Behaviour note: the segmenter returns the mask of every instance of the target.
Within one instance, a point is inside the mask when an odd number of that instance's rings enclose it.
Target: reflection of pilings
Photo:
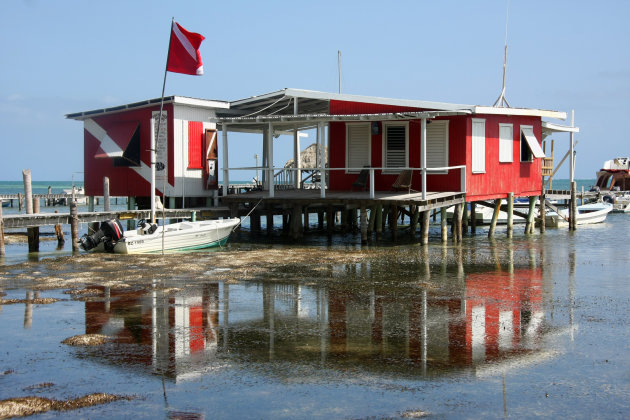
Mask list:
[[[320,346],[321,364],[325,363],[327,353],[326,349],[328,344],[326,338],[328,336],[327,331],[327,324],[326,301],[327,303],[326,291],[322,288],[317,290],[316,300],[317,298],[317,313],[320,336]]]
[[[105,288],[104,286],[104,308],[106,313],[109,313],[110,311],[111,297],[111,288],[106,286]]]
[[[575,250],[572,245],[572,247],[569,252],[569,314],[570,336],[571,341],[574,341],[574,330],[573,326],[574,320],[575,293],[575,281],[576,261],[576,257]]]
[[[265,283],[263,286],[263,317],[265,325],[267,325],[269,332],[269,342],[268,346],[269,352],[269,360],[274,360],[275,328],[275,291],[274,286]]]
[[[423,376],[426,376],[427,372],[427,342],[428,338],[427,329],[427,293],[425,288],[422,291],[422,360],[422,368]]]
[[[33,292],[31,291],[27,291],[26,294],[25,315],[24,316],[24,328],[29,330],[32,326],[33,304],[32,305],[33,296]]]
[[[226,283],[222,283],[223,287],[223,292],[222,296],[223,302],[223,348],[227,351],[229,341],[228,340],[229,316],[229,285]]]

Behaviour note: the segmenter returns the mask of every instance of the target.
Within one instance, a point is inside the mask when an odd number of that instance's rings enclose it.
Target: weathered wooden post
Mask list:
[[[423,246],[428,244],[429,236],[430,216],[430,212],[429,210],[425,210],[422,214],[422,221],[421,225],[422,231],[422,242]]]
[[[468,220],[469,216],[468,215],[468,207],[465,201],[462,207],[462,233],[468,233],[468,224],[469,226]]]
[[[544,233],[546,229],[546,208],[545,204],[546,198],[545,190],[543,189],[539,200],[539,204],[540,226],[540,233]]]
[[[25,205],[27,214],[33,214],[33,209],[32,205],[33,203],[32,193],[31,176],[31,169],[26,169],[21,172],[23,172],[23,179],[25,194]]]
[[[70,216],[71,228],[72,248],[73,252],[79,252],[79,240],[78,215],[77,204],[73,201],[70,205]]]
[[[382,204],[377,204],[375,208],[375,224],[376,238],[377,240],[381,240],[382,236],[383,226],[383,208]]]
[[[525,229],[525,234],[529,234],[533,233],[534,221],[535,206],[536,198],[535,196],[530,196],[529,199],[529,206],[527,219]]]
[[[502,199],[497,199],[495,200],[494,201],[494,209],[492,218],[488,233],[488,238],[493,238],[494,236],[495,231],[500,209]]]
[[[577,230],[577,203],[576,182],[572,180],[571,185],[571,190],[570,209],[569,230]]]
[[[446,207],[442,207],[440,208],[441,228],[441,239],[444,244],[448,241],[448,231],[447,216]]]
[[[0,256],[4,256],[5,255],[4,234],[4,225],[2,211],[2,207],[0,204]]]
[[[414,237],[416,233],[418,224],[420,217],[419,207],[415,205],[411,205],[409,208],[411,214],[410,221],[410,234],[413,238]]]
[[[28,228],[28,232],[29,252],[39,252],[39,227],[32,227]],[[33,214],[36,214],[40,212],[40,204],[39,199],[33,197]]]
[[[104,176],[103,181],[103,191],[104,211],[109,213],[110,209],[110,191],[109,178]]]
[[[328,205],[326,213],[327,225],[327,235],[330,239],[332,236],[334,230],[335,216],[333,206]]]
[[[26,214],[34,214],[33,206],[34,202],[32,194],[31,175],[31,169],[26,169],[22,171],[23,173],[23,179],[25,195],[25,206]],[[39,252],[39,232],[38,228],[30,227],[32,228],[27,228],[28,246],[29,252]]]
[[[52,191],[52,187],[50,186],[48,186],[48,188],[47,192],[48,196],[45,202],[46,202],[46,206],[52,206],[53,204],[53,200],[51,197]]]
[[[65,240],[61,224],[56,224],[55,227],[55,232],[58,242],[58,248],[61,249],[65,243]],[[55,209],[55,213],[58,213],[57,209],[56,211]]]
[[[274,217],[273,209],[271,204],[268,204],[266,208],[266,219],[267,235],[271,237],[273,233]]]
[[[23,197],[21,193],[18,193],[18,208],[19,212],[21,212],[23,207]]]
[[[452,238],[452,242],[456,243],[458,239],[459,235],[459,229],[461,229],[461,225],[459,223],[460,219],[461,205],[459,204],[455,204],[454,206],[454,210],[452,218],[452,232],[451,230]]]
[[[361,242],[363,245],[368,243],[367,242],[368,223],[367,216],[367,211],[365,205],[361,205],[360,210],[360,224],[361,238]]]
[[[508,238],[512,238],[513,234],[513,217],[514,199],[514,195],[512,192],[508,193],[507,202],[508,207],[507,216],[507,236]]]
[[[471,212],[470,219],[470,231],[472,235],[476,234],[477,221],[476,216],[476,202],[471,202],[470,205],[470,214]]]

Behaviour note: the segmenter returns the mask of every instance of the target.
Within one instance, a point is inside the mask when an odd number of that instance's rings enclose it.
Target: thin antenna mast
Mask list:
[[[338,93],[341,93],[341,52],[342,51],[338,50]]]
[[[493,105],[495,107],[511,107],[508,102],[505,96],[506,84],[506,71],[507,55],[508,45],[507,41],[508,35],[508,29],[509,7],[509,0],[506,0],[506,17],[505,34],[505,38],[504,57],[503,70],[502,89],[500,95]]]

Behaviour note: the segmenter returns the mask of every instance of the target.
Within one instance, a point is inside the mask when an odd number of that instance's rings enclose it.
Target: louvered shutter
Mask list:
[[[386,125],[386,140],[385,167],[390,168],[399,168],[407,166],[406,153],[407,153],[406,146],[406,125]]]
[[[346,168],[360,168],[370,165],[370,128],[369,124],[347,124],[347,163]],[[352,170],[349,172],[357,172],[357,170]]]
[[[426,156],[426,160],[427,168],[431,168],[448,167],[448,121],[432,121],[427,127],[426,133],[427,137],[426,142],[427,151]]]

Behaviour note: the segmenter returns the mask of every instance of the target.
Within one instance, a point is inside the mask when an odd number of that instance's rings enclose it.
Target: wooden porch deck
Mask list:
[[[457,192],[427,192],[424,200],[421,192],[404,193],[391,191],[383,191],[375,192],[374,198],[370,198],[369,192],[355,191],[327,191],[325,197],[321,197],[321,191],[317,189],[290,189],[274,191],[274,196],[270,197],[268,191],[253,191],[242,194],[229,195],[222,197],[223,204],[229,206],[245,203],[256,203],[260,201],[265,204],[280,205],[298,205],[312,207],[342,206],[351,207],[367,207],[379,205],[402,206],[412,205],[417,206],[419,211],[425,211],[465,202],[465,193]]]

